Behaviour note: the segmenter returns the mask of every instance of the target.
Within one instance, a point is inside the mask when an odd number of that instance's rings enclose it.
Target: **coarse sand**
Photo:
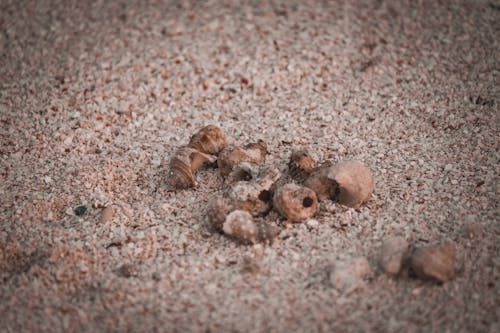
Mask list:
[[[497,0],[231,1],[149,1],[0,0],[0,332],[500,332],[499,124],[500,120],[500,4]],[[321,202],[320,213],[307,222],[287,225],[274,210],[263,219],[282,228],[273,244],[242,245],[210,228],[204,215],[208,201],[221,193],[223,181],[217,168],[200,168],[197,188],[173,192],[166,184],[168,162],[177,147],[187,144],[194,131],[208,124],[218,125],[237,145],[263,139],[268,145],[267,163],[286,171],[291,149],[307,149],[321,161],[359,160],[369,167],[375,177],[375,191],[368,203],[355,210],[327,201]],[[398,235],[416,247],[450,242],[457,247],[456,276],[442,284],[405,275],[393,279],[382,273],[377,263],[382,241]],[[363,263],[363,279],[342,275],[357,282],[345,290],[332,283],[332,268],[348,262]]]

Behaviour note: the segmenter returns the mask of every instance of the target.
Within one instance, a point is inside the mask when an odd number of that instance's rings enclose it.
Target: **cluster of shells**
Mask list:
[[[174,189],[184,189],[196,186],[196,172],[202,164],[216,164],[225,182],[226,187],[221,196],[213,198],[207,208],[207,217],[210,224],[217,230],[234,239],[247,244],[272,241],[280,231],[279,227],[263,219],[273,209],[288,221],[297,223],[306,221],[317,214],[322,200],[332,200],[349,207],[357,208],[368,201],[374,189],[374,179],[369,169],[360,162],[352,161],[342,161],[335,164],[329,161],[319,164],[307,150],[293,151],[288,162],[288,172],[284,175],[277,167],[266,165],[267,145],[261,140],[241,146],[228,144],[227,138],[220,128],[210,124],[196,132],[191,138],[187,146],[181,147],[170,160],[168,182]]]

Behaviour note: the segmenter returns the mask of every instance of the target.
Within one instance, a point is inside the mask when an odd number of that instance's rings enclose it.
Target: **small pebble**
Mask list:
[[[387,275],[395,276],[399,274],[403,266],[405,260],[408,254],[409,247],[409,243],[405,239],[401,237],[392,237],[386,240],[385,240],[382,246],[379,261],[380,266],[384,271]]]
[[[308,220],[307,220],[306,224],[309,228],[314,229],[318,227],[319,226],[319,222],[315,219],[310,219]]]
[[[418,248],[412,253],[411,260],[411,268],[417,277],[424,279],[433,279],[441,282],[445,282],[450,280],[455,276],[456,247],[452,244],[445,244],[443,245],[437,245]]]
[[[105,223],[109,222],[113,219],[115,211],[114,207],[112,206],[108,206],[102,210],[101,215],[100,221],[101,223]]]
[[[87,207],[85,205],[81,205],[77,207],[74,210],[74,211],[77,216],[81,216],[85,214],[87,211]]]
[[[340,291],[345,291],[355,289],[359,286],[363,279],[371,273],[371,269],[368,262],[366,258],[360,257],[352,260],[348,262],[336,262],[333,267],[330,277],[330,281],[335,288]]]

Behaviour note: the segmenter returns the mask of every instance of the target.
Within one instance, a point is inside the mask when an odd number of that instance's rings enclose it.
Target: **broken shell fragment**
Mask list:
[[[313,190],[291,183],[278,188],[274,196],[274,201],[273,199],[274,206],[279,213],[288,219],[295,222],[302,222],[314,216],[318,210],[318,203],[316,195]]]
[[[241,181],[232,185],[227,192],[227,197],[236,208],[250,212],[252,216],[260,216],[265,214],[272,208],[273,187],[276,182],[281,176],[280,171],[276,168],[265,168],[259,173],[259,177],[254,181],[249,182]]]
[[[446,244],[444,245],[438,245],[416,248],[412,254],[410,260],[410,267],[417,277],[424,279],[434,279],[443,282],[451,280],[455,274],[456,247],[452,244]]]
[[[305,185],[313,190],[320,201],[328,198],[350,207],[357,208],[362,204],[368,201],[374,189],[374,180],[370,171],[366,166],[359,162],[351,161],[343,161],[331,166],[327,164],[316,171],[305,181]]]
[[[398,275],[401,271],[403,265],[407,258],[409,250],[409,244],[404,238],[400,237],[391,237],[382,244],[379,261],[380,266],[386,274],[393,276]]]
[[[227,177],[227,181],[230,183],[241,181],[248,181],[255,180],[259,173],[259,167],[255,164],[246,162],[242,162],[235,167],[230,173]]]
[[[228,235],[238,240],[243,243],[250,243],[254,244],[265,241],[270,241],[277,235],[279,230],[277,227],[261,222],[254,221],[253,217],[249,212],[242,210],[236,210],[228,214],[223,225],[223,232]]]
[[[188,147],[182,147],[175,154],[170,161],[170,168],[168,180],[168,183],[175,188],[182,189],[196,186],[196,180],[195,173],[202,164],[207,163],[213,163],[216,161],[216,157],[208,154],[203,153],[195,149]]]
[[[195,149],[203,153],[210,154],[216,154],[227,146],[227,141],[226,136],[219,127],[213,125],[209,125],[202,128],[191,137],[188,147]]]
[[[228,193],[228,197],[238,209],[246,210],[254,216],[260,216],[265,214],[271,209],[272,193],[269,189],[263,187],[256,183],[244,182],[239,182],[230,188]]]
[[[313,173],[317,166],[317,161],[311,156],[307,150],[294,150],[292,152],[288,166],[289,168],[289,172],[293,179],[298,180],[296,181],[302,182]]]
[[[242,147],[233,146],[225,148],[220,154],[217,163],[222,175],[226,178],[236,166],[243,162],[253,163],[259,165],[264,163],[266,158],[267,150],[267,146],[265,142],[261,140],[257,142],[248,144]]]

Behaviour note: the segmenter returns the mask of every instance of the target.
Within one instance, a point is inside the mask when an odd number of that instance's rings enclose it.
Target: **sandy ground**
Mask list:
[[[205,1],[0,1],[0,332],[321,332],[332,331],[429,332],[500,332],[499,120],[500,86],[500,4],[497,0],[459,1]],[[277,240],[270,246],[243,246],[209,228],[204,217],[207,200],[220,193],[223,180],[216,169],[204,168],[198,173],[199,187],[172,193],[164,183],[170,156],[197,128],[210,123],[220,126],[238,145],[263,138],[269,145],[268,163],[284,170],[292,148],[309,148],[320,160],[358,159],[371,168],[377,184],[371,200],[357,211],[324,201],[316,220],[283,229]],[[457,275],[452,281],[442,284],[406,277],[391,279],[377,269],[377,254],[383,239],[396,234],[417,245],[453,242],[457,249]],[[327,279],[332,262],[367,257],[373,273],[354,290],[338,290]],[[265,218],[268,223],[283,224],[280,217],[274,212]],[[73,210],[83,204],[89,208],[83,216],[76,216]],[[102,218],[103,207],[113,206],[114,215]]]

